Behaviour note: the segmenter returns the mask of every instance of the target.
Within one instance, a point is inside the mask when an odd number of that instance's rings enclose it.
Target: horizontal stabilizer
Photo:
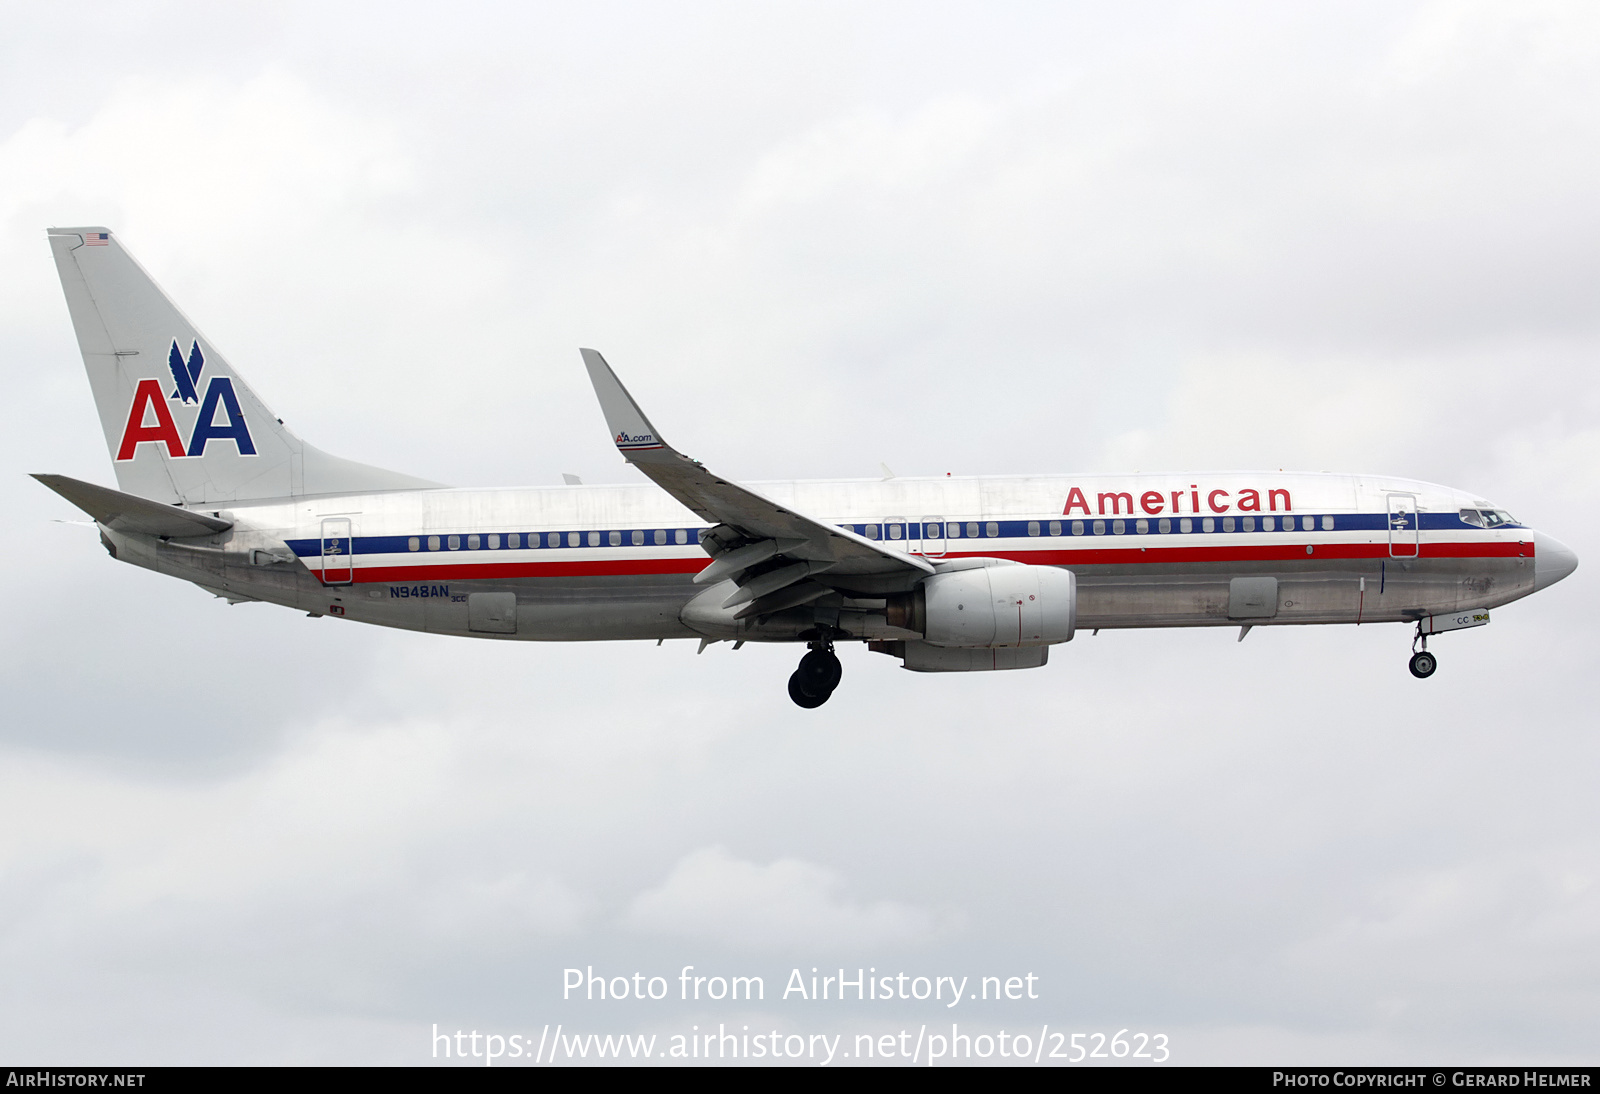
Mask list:
[[[211,535],[232,528],[232,522],[60,475],[34,473],[33,477],[75,505],[99,523],[117,531],[175,538]]]

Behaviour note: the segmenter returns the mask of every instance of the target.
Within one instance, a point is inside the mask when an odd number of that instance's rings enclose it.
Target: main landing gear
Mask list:
[[[788,689],[791,699],[800,707],[810,709],[818,707],[826,702],[840,682],[842,675],[842,665],[834,652],[831,640],[826,635],[809,643],[809,651],[802,658],[798,667],[789,679]]]
[[[1437,669],[1437,661],[1436,656],[1427,651],[1427,636],[1422,633],[1422,626],[1420,621],[1417,626],[1417,632],[1413,641],[1413,654],[1409,662],[1409,669],[1412,675],[1420,680],[1431,676]]]

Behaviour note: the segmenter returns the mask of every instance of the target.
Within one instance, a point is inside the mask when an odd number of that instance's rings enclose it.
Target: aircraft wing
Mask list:
[[[667,445],[598,351],[580,350],[615,444],[624,458],[697,515],[714,524],[704,544],[714,561],[695,580],[702,585],[731,576],[740,586],[724,606],[739,607],[738,616],[762,614],[805,603],[837,588],[877,594],[907,590],[935,570],[927,561],[808,516],[716,474]]]
[[[208,536],[232,527],[232,522],[61,475],[33,474],[34,478],[56,492],[100,523],[117,531],[173,538]]]

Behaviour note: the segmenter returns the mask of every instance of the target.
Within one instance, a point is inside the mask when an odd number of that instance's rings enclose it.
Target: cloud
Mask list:
[[[236,244],[283,231],[286,225],[321,221],[339,212],[352,212],[402,193],[414,185],[413,166],[390,125],[331,104],[299,78],[281,69],[267,69],[240,81],[200,78],[164,80],[133,76],[123,81],[89,118],[75,125],[47,115],[32,117],[0,144],[0,223],[12,226],[22,212],[48,207],[55,216],[78,217],[72,223],[106,223],[146,240],[146,259],[177,253],[188,259],[214,251],[217,239]]]
[[[719,845],[694,851],[678,862],[661,885],[634,898],[623,921],[635,931],[755,948],[831,947],[835,948],[908,947],[924,945],[948,931],[949,922],[925,910],[890,901],[863,904],[847,897],[845,879],[823,867],[793,858],[782,858],[764,865],[736,858]]]

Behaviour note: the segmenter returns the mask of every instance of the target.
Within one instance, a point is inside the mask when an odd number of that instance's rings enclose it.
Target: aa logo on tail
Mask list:
[[[164,395],[162,381],[150,378],[138,380],[116,457],[116,461],[133,460],[139,443],[164,443],[169,458],[203,457],[208,442],[214,439],[231,439],[240,455],[257,455],[256,450],[230,377],[216,376],[211,378],[202,397],[198,392],[205,361],[198,342],[194,340],[186,360],[174,339],[169,354],[169,366],[175,386],[170,395]],[[170,399],[184,406],[200,404],[191,435],[185,444],[167,404]],[[216,421],[219,409],[226,415],[223,424]]]

